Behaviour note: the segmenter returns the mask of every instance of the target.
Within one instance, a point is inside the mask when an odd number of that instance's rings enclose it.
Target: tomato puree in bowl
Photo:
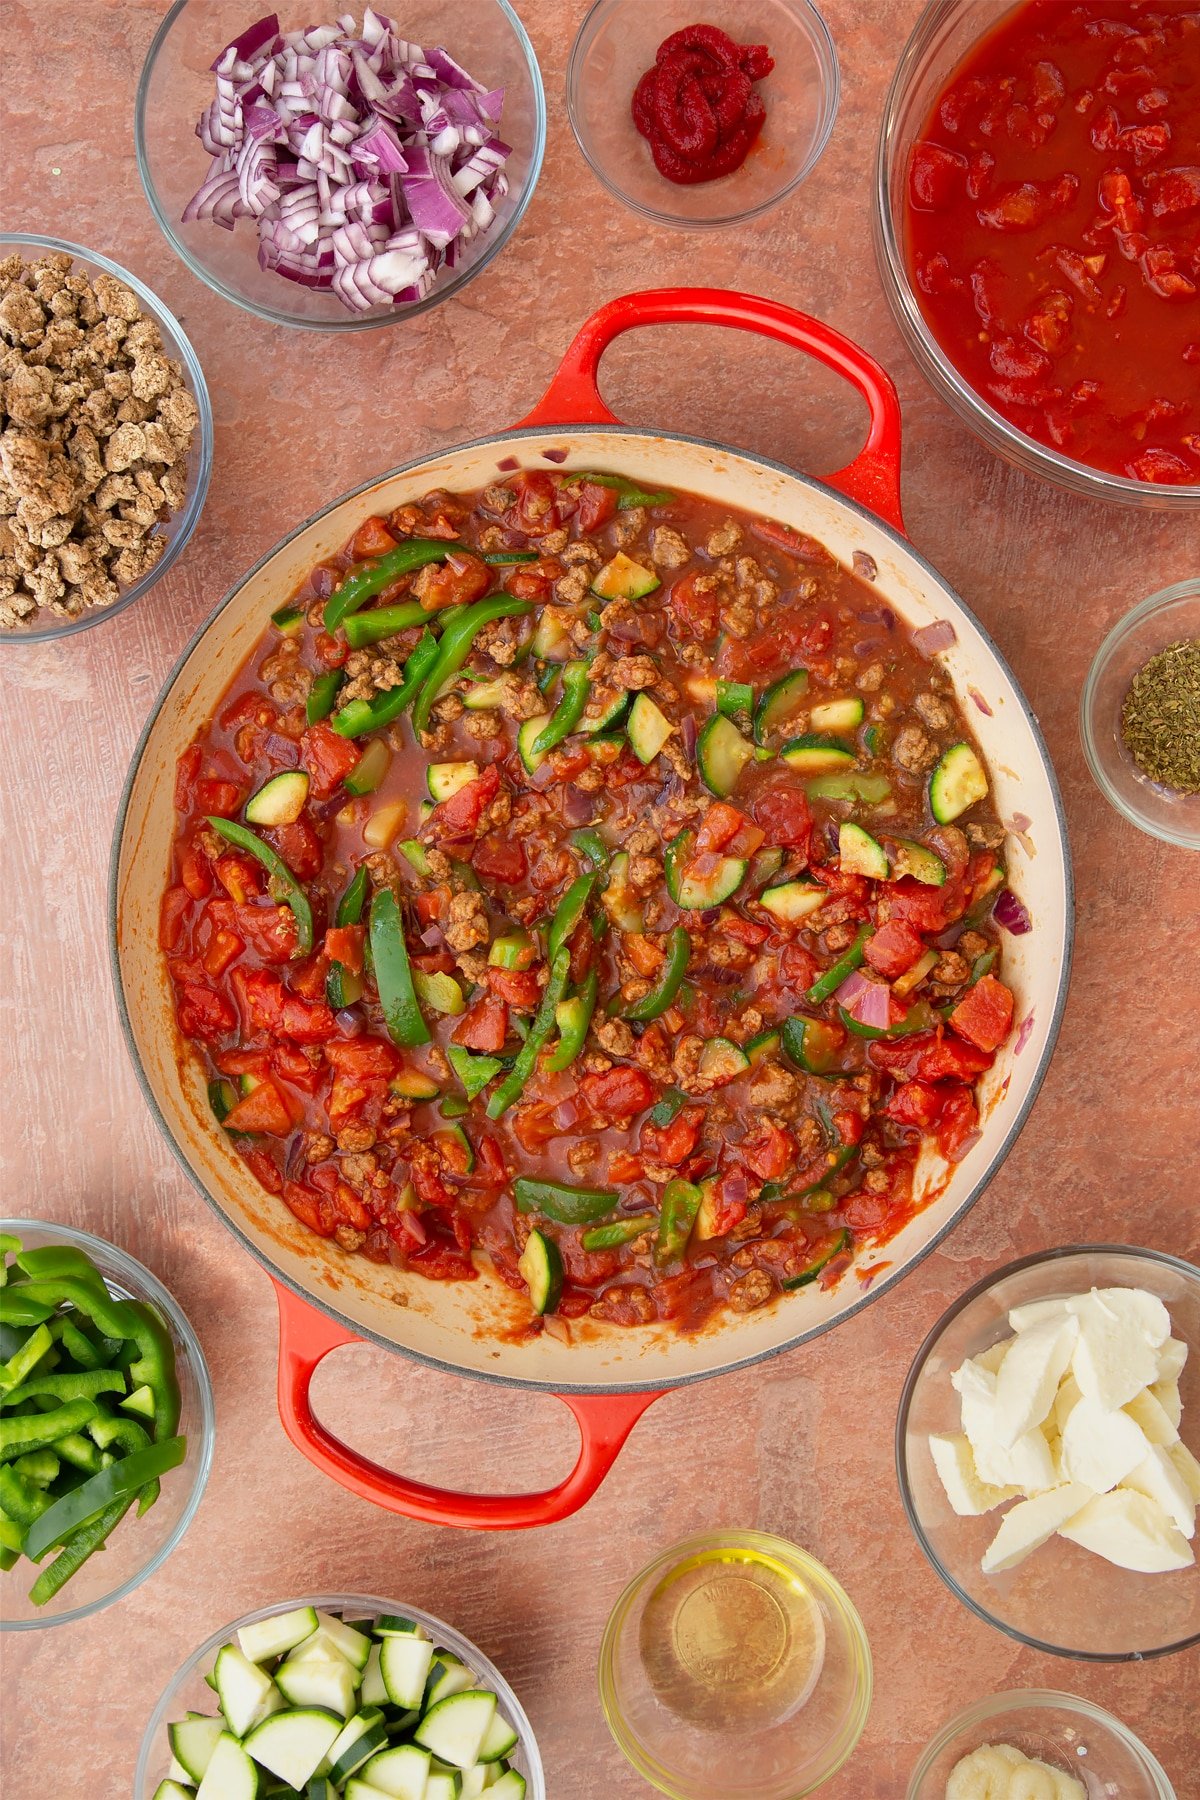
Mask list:
[[[716,26],[695,23],[669,36],[658,46],[655,63],[640,79],[632,100],[633,119],[639,133],[648,140],[658,172],[677,185],[691,185],[716,179],[740,169],[760,135],[766,118],[765,104],[752,85],[770,74],[775,65],[766,45],[739,45]]]
[[[1150,484],[1200,484],[1200,8],[1191,0],[1027,0],[976,46],[943,90],[910,157],[906,209],[908,259],[924,317],[946,355],[981,397],[1018,429],[1076,461]]]

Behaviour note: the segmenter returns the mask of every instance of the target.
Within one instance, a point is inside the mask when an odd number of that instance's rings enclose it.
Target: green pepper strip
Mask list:
[[[339,902],[336,913],[336,925],[340,928],[356,925],[361,922],[370,873],[364,863],[359,868]]]
[[[387,888],[380,888],[373,897],[370,914],[369,933],[375,976],[386,1028],[393,1042],[400,1047],[413,1047],[430,1041],[430,1035],[417,1000],[406,945],[402,918],[396,896]]]
[[[282,858],[251,829],[235,821],[216,816],[209,816],[206,822],[231,844],[256,858],[267,870],[270,878],[269,889],[273,898],[288,905],[295,917],[297,929],[297,956],[304,957],[312,952],[314,930],[312,909],[307,896]]]
[[[558,905],[552,918],[547,935],[547,959],[553,963],[559,951],[572,936],[584,912],[598,878],[598,872],[594,871],[579,877],[569,886]]]
[[[0,1393],[7,1398],[9,1390],[16,1388],[36,1366],[53,1348],[54,1341],[49,1327],[43,1321],[35,1329],[0,1371]]]
[[[55,1502],[40,1487],[18,1473],[13,1467],[0,1464],[0,1507],[7,1516],[21,1526],[29,1527]]]
[[[93,1371],[105,1367],[104,1359],[99,1348],[86,1333],[80,1330],[69,1317],[60,1316],[51,1323],[52,1333],[61,1344],[63,1350],[82,1370]]]
[[[553,714],[534,740],[532,748],[534,755],[544,755],[554,748],[576,729],[586,709],[591,690],[590,663],[579,661],[566,664],[563,673],[563,694]]]
[[[169,1331],[156,1310],[148,1303],[135,1300],[128,1303],[135,1316],[133,1338],[139,1354],[128,1366],[131,1388],[149,1386],[154,1399],[154,1436],[156,1441],[170,1437],[175,1431],[180,1416],[181,1398],[176,1372],[174,1344]]]
[[[306,700],[306,722],[311,726],[327,718],[332,710],[338,692],[345,680],[345,672],[341,669],[333,669],[324,672],[315,678]]]
[[[71,1432],[55,1440],[53,1447],[55,1454],[87,1475],[97,1472],[101,1468],[100,1454],[96,1446],[78,1432]]]
[[[501,618],[525,616],[533,610],[530,602],[513,600],[508,594],[497,594],[481,600],[455,613],[443,632],[436,657],[431,666],[413,708],[413,726],[418,733],[427,730],[433,705],[444,683],[457,673],[469,654],[474,638],[483,626]]]
[[[0,1419],[0,1461],[8,1461],[30,1450],[55,1447],[58,1440],[79,1430],[96,1416],[97,1408],[91,1400],[79,1399],[43,1413],[11,1416]]]
[[[10,1464],[0,1465],[4,1468],[11,1468],[19,1477],[39,1488],[48,1487],[58,1476],[62,1467],[59,1458],[51,1449],[44,1448],[37,1451],[27,1452]]]
[[[417,695],[429,670],[439,654],[439,642],[430,630],[426,630],[404,664],[404,680],[402,684],[379,693],[373,700],[355,699],[340,710],[332,721],[332,729],[343,737],[352,738],[385,726],[401,715]]]
[[[19,1255],[22,1249],[22,1240],[10,1233],[0,1233],[0,1289],[6,1285],[10,1273],[6,1259],[10,1254]]]
[[[559,1003],[555,1010],[555,1018],[560,1037],[559,1043],[547,1060],[546,1067],[549,1072],[559,1072],[572,1064],[583,1047],[595,1008],[598,992],[598,974],[593,968],[588,973],[577,994]]]
[[[810,1005],[818,1005],[825,1001],[851,973],[860,967],[864,959],[864,948],[875,927],[868,922],[861,926],[853,943],[843,956],[808,989],[806,997]]]
[[[869,1040],[893,1039],[931,1029],[935,1022],[932,1010],[924,1001],[913,1004],[901,1020],[887,1028],[877,1028],[864,1025],[852,1017],[845,1008],[839,1005],[838,1012],[842,1023],[850,1034]]]
[[[50,1395],[62,1401],[93,1398],[102,1392],[117,1392],[123,1395],[126,1390],[125,1374],[117,1370],[98,1369],[94,1371],[79,1371],[34,1375],[4,1396],[4,1406],[15,1406],[36,1395]]]
[[[587,483],[613,489],[619,493],[619,509],[624,510],[640,505],[670,504],[676,497],[674,493],[664,490],[650,492],[642,489],[626,477],[613,474],[585,471],[571,473],[565,478],[564,485]]]
[[[345,635],[352,648],[361,649],[428,621],[431,613],[418,602],[406,602],[358,614],[348,619],[345,624]]]
[[[475,1054],[456,1045],[449,1045],[446,1053],[452,1068],[462,1085],[468,1102],[476,1097],[501,1070],[506,1065],[495,1056]],[[442,1111],[446,1114],[447,1099],[442,1101]]]
[[[43,1606],[72,1578],[95,1551],[100,1550],[133,1502],[131,1497],[115,1501],[87,1526],[82,1527],[66,1540],[58,1557],[41,1573],[30,1591],[30,1600],[34,1605]]]
[[[598,870],[605,868],[609,861],[609,850],[597,831],[585,828],[572,833],[569,840],[573,847]]]
[[[105,1336],[122,1341],[135,1337],[137,1315],[132,1302],[114,1299],[103,1285],[90,1283],[71,1276],[61,1278],[32,1281],[23,1286],[20,1293],[34,1303],[47,1309],[44,1316],[49,1317],[61,1305],[70,1305],[86,1319],[91,1320]]]
[[[653,1231],[659,1221],[653,1214],[619,1220],[606,1225],[601,1225],[583,1233],[580,1242],[583,1249],[590,1252],[619,1248],[645,1233]]]
[[[540,552],[529,550],[506,550],[480,553],[482,562],[490,566],[506,566],[524,564],[538,560]]]
[[[54,1279],[65,1276],[87,1280],[103,1288],[103,1279],[92,1260],[81,1251],[71,1245],[52,1245],[22,1252],[16,1259],[19,1266],[30,1280]]]
[[[88,1524],[118,1501],[128,1501],[144,1487],[183,1462],[186,1452],[186,1438],[177,1435],[149,1445],[134,1452],[93,1476],[49,1507],[30,1528],[26,1539],[25,1554],[34,1560]]]
[[[326,631],[332,632],[350,615],[401,575],[433,562],[443,560],[453,551],[462,551],[467,547],[454,541],[410,539],[380,557],[354,568],[326,603],[323,618]]]
[[[54,1308],[31,1298],[27,1292],[27,1288],[24,1284],[18,1287],[8,1286],[0,1290],[0,1324],[15,1327],[35,1327],[52,1317]]]
[[[518,1209],[522,1214],[536,1212],[558,1223],[569,1225],[588,1223],[599,1220],[616,1210],[620,1197],[618,1191],[607,1189],[589,1189],[522,1177],[513,1183]]]
[[[673,1003],[684,980],[691,956],[691,938],[685,927],[678,926],[672,931],[668,944],[666,964],[657,984],[640,1000],[625,1009],[624,1018],[633,1022],[649,1022],[661,1016]]]
[[[539,1054],[548,1041],[556,1021],[556,1009],[564,994],[569,974],[570,953],[564,946],[552,960],[550,976],[527,1037],[508,1075],[492,1092],[486,1108],[488,1118],[496,1121],[519,1096],[534,1070]]]
[[[651,1123],[660,1129],[670,1125],[683,1107],[689,1103],[689,1096],[682,1090],[676,1087],[670,1087],[651,1110],[649,1116]]]
[[[798,1274],[782,1281],[781,1285],[784,1291],[793,1291],[812,1283],[836,1256],[850,1247],[851,1238],[849,1230],[842,1228],[827,1246]]]
[[[658,1235],[655,1250],[655,1259],[659,1264],[678,1259],[684,1252],[703,1198],[701,1187],[677,1178],[667,1183],[663,1195]]]

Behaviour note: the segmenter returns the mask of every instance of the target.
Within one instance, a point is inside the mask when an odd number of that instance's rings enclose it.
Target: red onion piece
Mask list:
[[[552,463],[559,464],[564,463],[569,453],[567,449],[547,449],[542,452],[543,459]]]
[[[515,457],[507,457],[500,460],[496,463],[496,467],[499,472],[512,472],[518,470],[520,466],[519,459]]]
[[[956,1163],[964,1160],[969,1153],[982,1139],[982,1133],[977,1130],[968,1134],[962,1141],[955,1155],[948,1160]]]
[[[870,554],[860,550],[854,550],[852,558],[852,567],[855,574],[861,579],[867,581],[874,581],[879,573],[875,560]]]
[[[443,934],[440,926],[435,923],[426,927],[420,934],[420,940],[425,947],[432,950],[439,948],[443,940]]]
[[[690,758],[694,756],[697,742],[697,729],[694,717],[690,714],[686,714],[681,722],[680,729],[681,741],[685,754]]]
[[[1004,888],[998,896],[993,909],[993,916],[997,923],[1015,936],[1023,935],[1032,929],[1031,917],[1023,904],[1010,889]]]
[[[912,636],[913,645],[921,655],[931,656],[954,645],[957,641],[957,635],[953,624],[947,620],[938,620],[915,631]]]
[[[568,1133],[577,1122],[579,1117],[579,1108],[576,1101],[569,1099],[561,1102],[555,1106],[551,1114],[551,1121],[559,1132]]]
[[[428,1240],[427,1231],[418,1214],[412,1211],[406,1210],[400,1214],[399,1222],[407,1234],[420,1246],[424,1246]]]
[[[1014,1045],[1014,1055],[1019,1055],[1027,1045],[1034,1027],[1034,1010],[1032,1008],[1020,1025]]]
[[[970,697],[979,710],[989,717],[994,716],[992,709],[980,692],[975,687],[971,686],[967,690]]]
[[[574,785],[569,785],[564,788],[562,809],[564,820],[573,827],[583,826],[591,822],[594,806],[593,797]]]
[[[1014,812],[1007,826],[1015,833],[1020,833],[1028,831],[1033,822],[1028,816],[1020,812]]]
[[[855,971],[836,990],[835,999],[856,1022],[871,1029],[886,1029],[891,1022],[891,991],[885,983],[870,979]]]

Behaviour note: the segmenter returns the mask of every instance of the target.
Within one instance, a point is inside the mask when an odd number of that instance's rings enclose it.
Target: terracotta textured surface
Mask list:
[[[3,1783],[6,1800],[128,1795],[137,1743],[158,1690],[197,1641],[245,1609],[320,1587],[385,1591],[453,1618],[504,1666],[539,1729],[553,1800],[646,1793],[610,1742],[595,1695],[594,1662],[603,1620],[627,1578],[666,1541],[718,1524],[750,1523],[797,1539],[829,1564],[861,1608],[876,1656],[876,1702],[858,1754],[824,1791],[831,1800],[894,1800],[921,1745],[960,1704],[1004,1687],[1055,1685],[1108,1705],[1147,1738],[1184,1796],[1200,1794],[1200,1653],[1119,1669],[1074,1665],[1025,1652],[963,1611],[925,1563],[905,1527],[892,1471],[892,1422],[903,1375],[927,1328],[967,1284],[1012,1256],[1055,1243],[1109,1238],[1197,1255],[1197,859],[1142,838],[1107,809],[1086,774],[1075,725],[1080,684],[1099,637],[1132,603],[1200,565],[1200,529],[1193,519],[1102,509],[1034,483],[992,460],[923,387],[887,315],[869,251],[869,173],[880,97],[918,0],[832,0],[828,12],[842,57],[846,93],[832,146],[802,192],[747,230],[699,240],[634,224],[586,171],[564,117],[562,72],[582,0],[523,0],[549,91],[550,144],[542,180],[522,230],[501,260],[464,294],[412,327],[331,340],[271,328],[235,311],[192,279],[160,239],[137,184],[132,141],[133,89],[160,8],[150,0],[11,0],[5,12],[4,186],[9,227],[48,230],[110,253],[152,285],[185,323],[208,374],[216,418],[216,470],[207,510],[185,558],[140,607],[67,643],[4,653],[3,1031],[7,1068],[3,1185],[8,1209],[70,1220],[112,1238],[152,1265],[189,1310],[213,1366],[219,1422],[216,1466],[199,1518],[169,1564],[115,1613],[4,1645]],[[813,1348],[664,1399],[637,1428],[610,1481],[582,1515],[550,1532],[494,1538],[416,1527],[368,1507],[320,1478],[285,1442],[273,1407],[275,1318],[269,1283],[186,1184],[141,1101],[119,1036],[106,965],[105,875],[116,798],[138,730],[180,647],[226,588],[296,520],[381,468],[519,417],[541,391],[576,325],[613,293],[698,277],[800,303],[878,353],[900,382],[907,429],[905,501],[910,532],[997,637],[1042,720],[1065,792],[1080,895],[1075,975],[1060,1046],[1030,1123],[1000,1175],[950,1242],[895,1293]],[[723,439],[811,469],[837,467],[853,449],[860,420],[838,384],[756,340],[678,330],[621,342],[605,365],[609,401],[627,418]],[[317,1383],[324,1416],[378,1456],[436,1480],[544,1486],[572,1455],[570,1424],[556,1403],[428,1373],[368,1349],[338,1353]]]

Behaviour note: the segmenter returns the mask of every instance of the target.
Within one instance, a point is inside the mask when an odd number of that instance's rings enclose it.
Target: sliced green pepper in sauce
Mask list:
[[[501,550],[503,551],[478,552],[483,562],[490,566],[509,566],[525,564],[538,560],[540,552],[532,550]]]
[[[360,924],[367,891],[369,876],[367,867],[364,863],[358,869],[338,904],[336,912],[336,924],[340,929]]]
[[[496,594],[452,613],[440,639],[437,655],[426,674],[413,708],[413,726],[418,733],[427,730],[433,705],[442,686],[459,670],[469,654],[474,638],[483,626],[501,618],[525,616],[533,610],[531,602],[514,600],[507,594]]]
[[[527,1036],[509,1074],[493,1091],[487,1103],[487,1117],[497,1120],[519,1096],[535,1068],[538,1056],[548,1041],[555,1024],[557,1007],[564,995],[569,974],[570,953],[564,946],[552,960],[550,976]]]
[[[431,615],[419,602],[405,602],[353,615],[344,622],[345,635],[352,648],[361,649],[428,621]]]
[[[644,1215],[615,1221],[595,1227],[581,1234],[580,1242],[583,1249],[590,1252],[619,1248],[646,1233],[654,1231],[659,1222],[655,1215]]]
[[[532,748],[534,755],[541,756],[553,749],[576,729],[586,709],[591,690],[590,664],[583,660],[566,664],[563,671],[563,694],[553,714],[534,740]]]
[[[703,1198],[701,1187],[676,1177],[668,1182],[663,1192],[658,1236],[655,1249],[655,1260],[660,1263],[670,1262],[682,1256],[687,1244]]]
[[[571,833],[569,842],[597,870],[601,870],[607,866],[611,853],[596,829],[585,828]]]
[[[538,1213],[558,1223],[569,1225],[588,1223],[602,1219],[616,1210],[620,1199],[619,1191],[611,1189],[591,1189],[518,1176],[512,1186],[520,1213]]]
[[[670,935],[665,966],[657,982],[644,997],[624,1010],[624,1019],[634,1022],[648,1022],[657,1018],[671,1006],[683,983],[691,957],[691,937],[684,926],[677,926]]]
[[[339,668],[326,671],[315,677],[306,700],[306,723],[311,726],[327,718],[332,710],[338,692],[345,680],[345,671]]]
[[[568,888],[557,906],[547,933],[547,959],[553,963],[560,949],[568,942],[584,913],[598,878],[598,872],[594,871],[577,878]]]
[[[347,618],[401,575],[433,562],[444,560],[453,551],[465,551],[466,545],[450,540],[410,539],[382,556],[352,568],[326,603],[323,617],[326,631],[331,633]]]
[[[545,1064],[548,1072],[559,1072],[570,1066],[583,1048],[594,1012],[598,993],[598,977],[596,969],[588,972],[577,994],[557,1004],[555,1015],[560,1040]]]
[[[352,738],[385,726],[401,715],[414,700],[439,653],[439,640],[427,628],[404,664],[404,679],[402,685],[378,693],[373,700],[354,699],[341,709],[331,722],[333,730],[344,737]]]
[[[850,1247],[851,1235],[848,1229],[843,1228],[819,1251],[816,1257],[799,1273],[782,1281],[781,1285],[784,1291],[793,1291],[812,1283],[836,1256]]]
[[[409,961],[399,904],[389,888],[379,888],[371,903],[369,933],[376,981],[385,1024],[392,1041],[400,1047],[411,1047],[429,1042],[430,1035],[418,1004]]]
[[[270,892],[273,898],[289,907],[295,917],[297,929],[296,957],[306,957],[313,949],[314,926],[312,910],[308,897],[282,858],[254,831],[238,822],[213,815],[207,817],[207,824],[230,843],[256,858],[268,871]]]
[[[864,947],[869,937],[873,934],[874,926],[868,922],[861,926],[853,943],[841,958],[832,965],[807,991],[806,998],[810,1005],[819,1005],[831,996],[847,977],[860,967],[864,959]]]
[[[650,1122],[660,1129],[669,1126],[678,1114],[689,1102],[689,1096],[682,1090],[675,1086],[667,1089],[661,1098],[651,1110],[649,1116]]]

